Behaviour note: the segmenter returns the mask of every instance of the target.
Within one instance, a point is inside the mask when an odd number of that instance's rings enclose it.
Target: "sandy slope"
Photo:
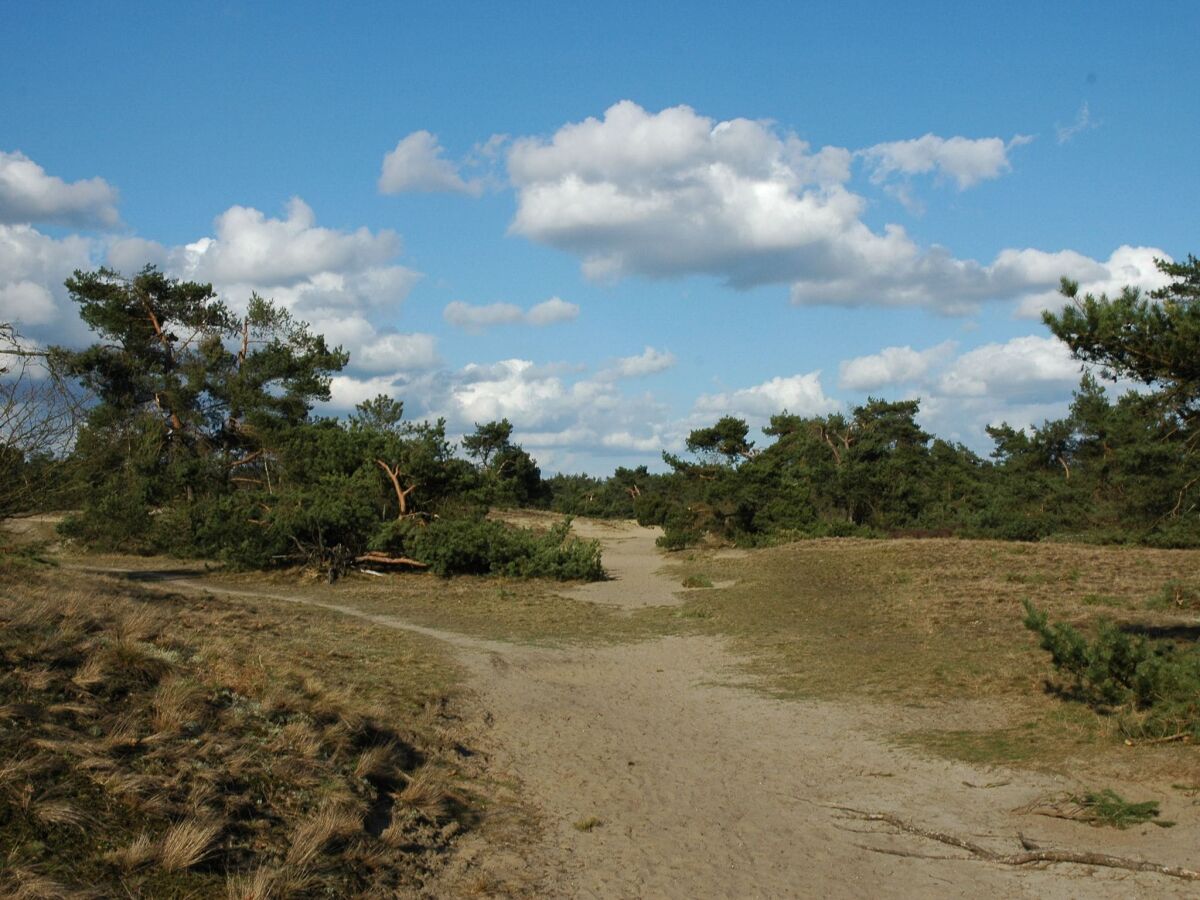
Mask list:
[[[506,855],[503,865],[524,869],[541,896],[614,898],[893,897],[1065,897],[1195,896],[1198,885],[1150,874],[1071,866],[1017,869],[966,859],[956,850],[846,819],[832,805],[895,813],[923,826],[962,834],[1001,851],[1015,852],[1018,831],[1044,845],[1121,854],[1200,868],[1200,820],[1193,814],[1168,831],[1148,827],[1120,833],[1011,811],[1042,794],[1079,786],[1028,773],[988,770],[922,757],[883,741],[868,710],[840,703],[776,701],[733,685],[737,660],[717,638],[681,637],[585,650],[534,648],[473,639],[330,603],[318,604],[385,625],[418,631],[450,642],[470,672],[486,716],[484,743],[497,769],[518,778],[545,821],[542,843]],[[627,607],[677,601],[675,584],[656,572],[662,564],[649,529],[582,523],[579,530],[606,543],[605,561],[615,579],[579,590],[579,598]],[[210,584],[172,579],[179,586],[221,591]],[[880,848],[924,855],[920,858],[887,855]],[[586,832],[574,826],[593,817],[600,823]],[[312,604],[310,600],[274,593],[274,598]]]

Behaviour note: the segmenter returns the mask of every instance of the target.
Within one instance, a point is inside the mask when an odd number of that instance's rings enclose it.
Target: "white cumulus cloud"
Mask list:
[[[839,386],[849,390],[865,391],[914,383],[923,378],[933,366],[953,352],[955,344],[948,341],[920,352],[909,346],[886,347],[878,353],[854,358],[841,363],[839,369]]]
[[[314,211],[298,196],[288,201],[285,218],[272,218],[253,208],[234,205],[216,218],[214,237],[205,237],[183,248],[181,263],[186,268],[188,277],[222,283],[259,283],[275,285],[291,285],[327,272],[361,271],[386,262],[398,254],[401,248],[399,236],[388,229],[375,233],[365,228],[345,232],[316,226]]]
[[[110,227],[118,224],[117,191],[103,179],[97,177],[68,183],[57,176],[48,175],[42,167],[19,151],[11,152],[0,151],[0,224],[26,224],[49,223],[79,227]]]
[[[1051,336],[1025,335],[998,342],[990,342],[958,353],[950,341],[921,351],[908,347],[895,347],[842,363],[843,386],[863,390],[888,386],[887,399],[919,399],[921,424],[940,438],[963,442],[984,455],[992,448],[984,428],[1005,421],[1019,429],[1065,415],[1072,395],[1082,376],[1081,366],[1064,344]],[[1122,384],[1118,393],[1129,387]]]
[[[619,358],[614,361],[613,365],[597,374],[598,378],[605,380],[636,378],[658,373],[673,367],[677,361],[675,355],[668,351],[661,351],[647,345],[641,354]]]
[[[651,395],[623,393],[619,382],[565,363],[539,365],[528,359],[510,358],[491,363],[471,363],[457,369],[442,368],[390,375],[365,373],[340,376],[334,380],[332,408],[345,411],[358,402],[382,392],[404,398],[410,417],[445,418],[450,435],[469,433],[477,424],[506,417],[514,426],[514,438],[543,464],[564,465],[581,458],[618,457],[627,462],[669,448],[680,449],[686,423],[672,420],[668,407]],[[611,471],[611,464],[604,463],[599,470]]]
[[[576,319],[579,314],[579,307],[556,296],[525,310],[515,304],[499,303],[476,305],[460,301],[452,301],[443,309],[443,317],[447,323],[473,333],[480,333],[492,327],[511,324],[526,324],[539,327]]]
[[[1008,154],[1012,148],[1029,142],[1032,138],[1020,134],[1007,142],[997,137],[974,139],[957,136],[945,138],[929,133],[919,138],[877,144],[860,152],[871,170],[871,180],[876,183],[882,183],[892,176],[898,174],[907,176],[932,173],[951,179],[961,191],[983,181],[997,178],[1011,170]]]
[[[937,393],[946,396],[982,397],[1046,401],[1067,396],[1080,379],[1081,367],[1065,344],[1055,338],[1030,335],[1015,338],[1003,343],[990,343],[970,350],[955,359],[942,373],[936,383]]]
[[[1017,315],[1037,319],[1044,310],[1059,310],[1068,301],[1057,291],[1058,277],[1065,275],[1079,282],[1079,296],[1086,294],[1117,296],[1126,285],[1146,291],[1150,291],[1166,286],[1172,280],[1157,268],[1156,259],[1172,260],[1159,248],[1122,245],[1113,252],[1107,261],[1099,262],[1081,257],[1072,265],[1059,267],[1055,276],[1052,267],[1045,270],[1046,281],[1053,279],[1055,288],[1028,294],[1018,304]]]
[[[455,164],[446,158],[436,136],[423,129],[412,133],[400,140],[394,149],[385,155],[377,188],[386,195],[407,192],[447,192],[479,195],[484,187],[481,180],[465,180]]]
[[[69,301],[63,283],[76,269],[90,269],[96,248],[95,242],[78,235],[56,238],[46,235],[29,225],[0,225],[0,320],[13,324],[27,336],[59,341],[82,335],[85,331]],[[53,333],[40,331],[38,327],[53,327]]]
[[[1008,301],[1055,289],[1059,276],[1082,277],[1104,265],[1079,253],[1015,248],[1003,250],[990,262],[959,258],[942,246],[921,247],[896,223],[876,230],[865,224],[866,199],[847,188],[853,154],[842,147],[816,149],[767,123],[743,119],[716,122],[683,105],[652,113],[627,99],[610,107],[602,117],[565,124],[551,136],[514,139],[508,153],[509,176],[518,200],[510,232],[578,255],[589,278],[612,279],[633,275],[661,278],[708,274],[740,289],[765,284],[787,284],[796,305],[882,306],[923,308],[949,315],[970,314],[986,301]],[[882,144],[864,151],[878,179],[935,171],[963,188],[1007,172],[1011,149],[1028,139],[926,137]]]
[[[349,370],[373,375],[387,371],[397,373],[427,369],[439,364],[432,335],[398,333],[392,323],[401,305],[421,275],[394,262],[401,249],[400,236],[391,231],[341,230],[318,226],[314,211],[298,196],[288,202],[284,216],[277,219],[251,207],[233,206],[215,218],[214,233],[181,246],[168,247],[137,237],[113,240],[108,251],[108,263],[121,271],[136,271],[149,261],[175,277],[212,283],[220,295],[235,308],[244,304],[252,292],[270,298],[310,324],[314,332],[325,335],[330,344],[343,346],[351,355]]]
[[[59,313],[58,306],[50,292],[45,286],[26,280],[0,283],[0,323],[15,324],[22,327],[44,325],[54,322]]]
[[[803,416],[823,415],[835,411],[840,405],[824,393],[820,380],[820,371],[786,377],[776,377],[757,385],[728,392],[702,395],[694,403],[694,412],[715,417],[731,415],[755,421],[762,421],[777,413],[784,411]]]
[[[544,326],[577,319],[580,311],[579,305],[565,301],[558,297],[554,296],[533,306],[525,315],[525,321],[534,326]]]

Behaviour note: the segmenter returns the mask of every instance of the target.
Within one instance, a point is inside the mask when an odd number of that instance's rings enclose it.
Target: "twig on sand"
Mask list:
[[[965,838],[949,833],[923,828],[890,813],[869,812],[845,806],[833,805],[829,807],[858,820],[883,823],[901,832],[964,850],[974,858],[1007,866],[1022,866],[1057,863],[1114,868],[1140,872],[1148,872],[1187,880],[1200,881],[1200,871],[1160,864],[1144,860],[1093,852],[1043,848],[1018,834],[1023,850],[1016,853],[999,853]],[[932,858],[918,853],[874,847],[863,848],[890,855],[920,858]]]

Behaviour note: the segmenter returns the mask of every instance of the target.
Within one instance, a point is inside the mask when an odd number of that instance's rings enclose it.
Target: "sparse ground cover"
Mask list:
[[[1126,747],[1111,718],[1045,692],[1051,664],[1021,622],[1025,600],[1088,633],[1101,617],[1154,633],[1194,634],[1197,551],[932,539],[878,541],[830,538],[752,551],[692,550],[662,557],[660,581],[675,591],[672,606],[623,604],[637,580],[625,572],[593,594],[555,581],[412,574],[376,577],[358,573],[333,585],[296,571],[240,574],[157,558],[57,554],[64,564],[146,570],[129,585],[94,583],[92,589],[166,593],[174,628],[220,640],[225,656],[264,673],[297,667],[333,694],[350,694],[350,709],[381,722],[408,723],[403,743],[425,758],[405,774],[428,770],[460,805],[442,804],[442,817],[425,832],[431,844],[408,844],[405,865],[418,884],[457,856],[476,861],[522,853],[537,830],[527,818],[499,840],[477,824],[497,817],[497,803],[515,810],[526,775],[550,815],[564,817],[558,838],[570,859],[598,840],[596,854],[609,854],[630,828],[621,787],[602,788],[613,776],[590,772],[593,736],[570,734],[578,702],[601,704],[578,724],[634,713],[620,699],[628,694],[654,703],[653,681],[669,677],[692,647],[713,657],[686,669],[708,672],[691,687],[685,675],[663,703],[703,703],[691,693],[727,681],[779,697],[828,702],[829,721],[886,739],[900,757],[959,760],[977,768],[938,788],[945,810],[913,806],[915,785],[901,786],[900,763],[875,749],[877,777],[904,794],[873,793],[871,798],[920,821],[931,815],[966,824],[954,790],[989,797],[988,827],[1021,827],[1013,815],[1053,816],[1096,824],[1105,821],[1088,797],[1120,796],[1121,810],[1161,800],[1165,816],[1129,820],[1143,831],[1176,819],[1168,860],[1194,826],[1196,749],[1187,743]],[[458,752],[445,723],[435,716],[460,673],[447,661],[452,653],[467,661],[472,685],[500,718],[491,736],[520,750],[504,774],[483,777]],[[97,866],[119,867],[121,848],[149,859],[118,876],[138,885],[169,877],[195,879],[201,894],[229,885],[215,874],[231,831],[227,825],[192,868],[160,873],[167,834],[164,829],[133,850],[139,831],[96,850]],[[353,851],[384,839],[363,833],[328,839],[312,866],[317,885],[364,877],[353,866]],[[617,760],[628,777],[668,779],[652,789],[668,793],[685,760],[650,760],[629,743]],[[286,851],[266,843],[262,864],[237,870],[249,896],[253,877],[291,877]],[[446,646],[381,625],[413,624],[468,637]],[[829,772],[835,803],[853,799],[863,772]],[[278,600],[285,597],[388,618],[368,621]],[[525,720],[549,701],[544,691],[561,691],[562,716]],[[1112,846],[1124,854],[1158,855],[1136,836]],[[197,583],[258,596],[200,598]],[[605,662],[613,653],[649,666],[642,674]],[[647,709],[618,734],[641,741]],[[626,539],[620,525],[580,522],[580,527]],[[206,817],[166,817],[161,824],[227,822],[209,812]],[[574,776],[591,779],[592,789],[548,786]],[[535,734],[543,741],[536,768],[524,757]],[[723,694],[723,716],[740,717],[732,692]],[[1019,813],[1016,806],[1040,798],[1047,810]],[[827,750],[839,746],[835,736],[805,738]],[[475,855],[448,849],[475,836]],[[637,834],[658,826],[657,814],[647,812]],[[497,882],[482,874],[470,884],[484,891]],[[948,762],[932,762],[928,771],[960,772]],[[59,571],[51,577],[78,584],[78,575]],[[294,818],[276,833],[299,835]],[[590,680],[620,676],[610,690]],[[1009,783],[1022,768],[1040,773]],[[1078,839],[1060,832],[1059,841],[1070,847]],[[518,879],[507,893],[530,889]],[[349,794],[372,809],[369,795]],[[784,827],[767,815],[764,827]]]
[[[475,877],[446,870],[455,841],[478,830],[485,810],[515,800],[487,780],[454,718],[460,671],[431,640],[314,609],[218,597],[175,594],[118,580],[47,568],[21,554],[4,558],[0,599],[0,825],[5,852],[0,891],[31,896],[86,894],[164,896],[343,896],[374,892],[422,895],[449,877]]]
[[[626,610],[564,597],[564,585],[549,581],[409,575],[386,579],[358,576],[329,589],[318,583],[296,584],[295,575],[278,575],[276,581],[315,599],[331,599],[424,625],[488,638],[544,645],[582,645],[652,639],[673,633],[731,636],[757,687],[779,696],[834,698],[876,704],[878,719],[900,742],[969,762],[1066,769],[1085,757],[1110,764],[1114,773],[1125,772],[1133,757],[1120,740],[1115,720],[1047,692],[1055,673],[1022,622],[1025,599],[1087,632],[1102,618],[1152,634],[1197,628],[1190,602],[1200,584],[1200,552],[1053,543],[1036,544],[944,539],[873,540],[827,539],[793,543],[742,554],[697,549],[667,556],[664,564],[680,589],[678,606]],[[1194,751],[1187,745],[1141,752],[1135,766],[1147,764],[1165,779],[1186,779],[1194,770]],[[221,582],[243,585],[262,581],[261,575],[222,575]]]
[[[893,723],[898,738],[939,753],[975,762],[1065,767],[1082,755],[1116,764],[1130,763],[1131,755],[1118,738],[1114,719],[1047,693],[1047,681],[1055,678],[1047,656],[1022,624],[1025,599],[1089,633],[1103,617],[1137,634],[1195,636],[1200,623],[1187,602],[1200,582],[1200,552],[1050,543],[1035,544],[943,539],[886,540],[828,539],[781,545],[735,559],[719,552],[693,551],[676,555],[680,578],[709,577],[731,586],[690,594],[680,613],[705,632],[732,635],[762,687],[782,695],[886,701],[879,720]],[[1139,752],[1136,764],[1179,776],[1195,772],[1195,749],[1186,746]]]
[[[347,604],[367,612],[392,616],[423,626],[453,631],[479,638],[544,645],[586,644],[654,638],[673,631],[678,626],[672,610],[653,607],[628,613],[597,603],[576,600],[562,596],[574,586],[541,579],[512,579],[492,577],[459,576],[449,580],[433,575],[414,573],[384,578],[358,575],[342,580],[331,589],[318,581],[296,582],[295,575],[281,575],[268,582],[307,599]],[[266,583],[260,575],[218,575],[213,582],[243,588]]]
[[[266,584],[318,602],[333,602],[427,626],[482,638],[552,646],[602,644],[683,634],[730,636],[756,686],[778,696],[852,699],[879,705],[877,716],[899,741],[965,761],[1061,769],[1082,756],[1111,762],[1119,772],[1131,756],[1122,747],[1115,720],[1047,692],[1055,673],[1022,622],[1025,599],[1087,632],[1102,618],[1151,633],[1197,628],[1190,602],[1200,584],[1200,552],[1053,543],[1038,544],[938,539],[831,539],[803,541],[741,554],[698,549],[666,556],[664,565],[679,588],[678,605],[627,609],[569,598],[570,586],[548,580],[477,577],[442,578],[417,573],[384,578],[356,575],[332,586],[285,571],[274,575],[212,573],[212,582],[245,590]],[[1186,778],[1195,752],[1185,746],[1154,749],[1149,765],[1167,778]],[[551,517],[525,513],[521,524],[534,525]]]

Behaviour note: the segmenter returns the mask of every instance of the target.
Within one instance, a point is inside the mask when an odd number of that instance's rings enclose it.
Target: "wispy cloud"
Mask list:
[[[1056,135],[1057,143],[1061,145],[1068,143],[1080,133],[1098,128],[1101,123],[1093,119],[1090,112],[1089,104],[1085,101],[1081,105],[1073,122],[1068,125],[1056,124]]]

